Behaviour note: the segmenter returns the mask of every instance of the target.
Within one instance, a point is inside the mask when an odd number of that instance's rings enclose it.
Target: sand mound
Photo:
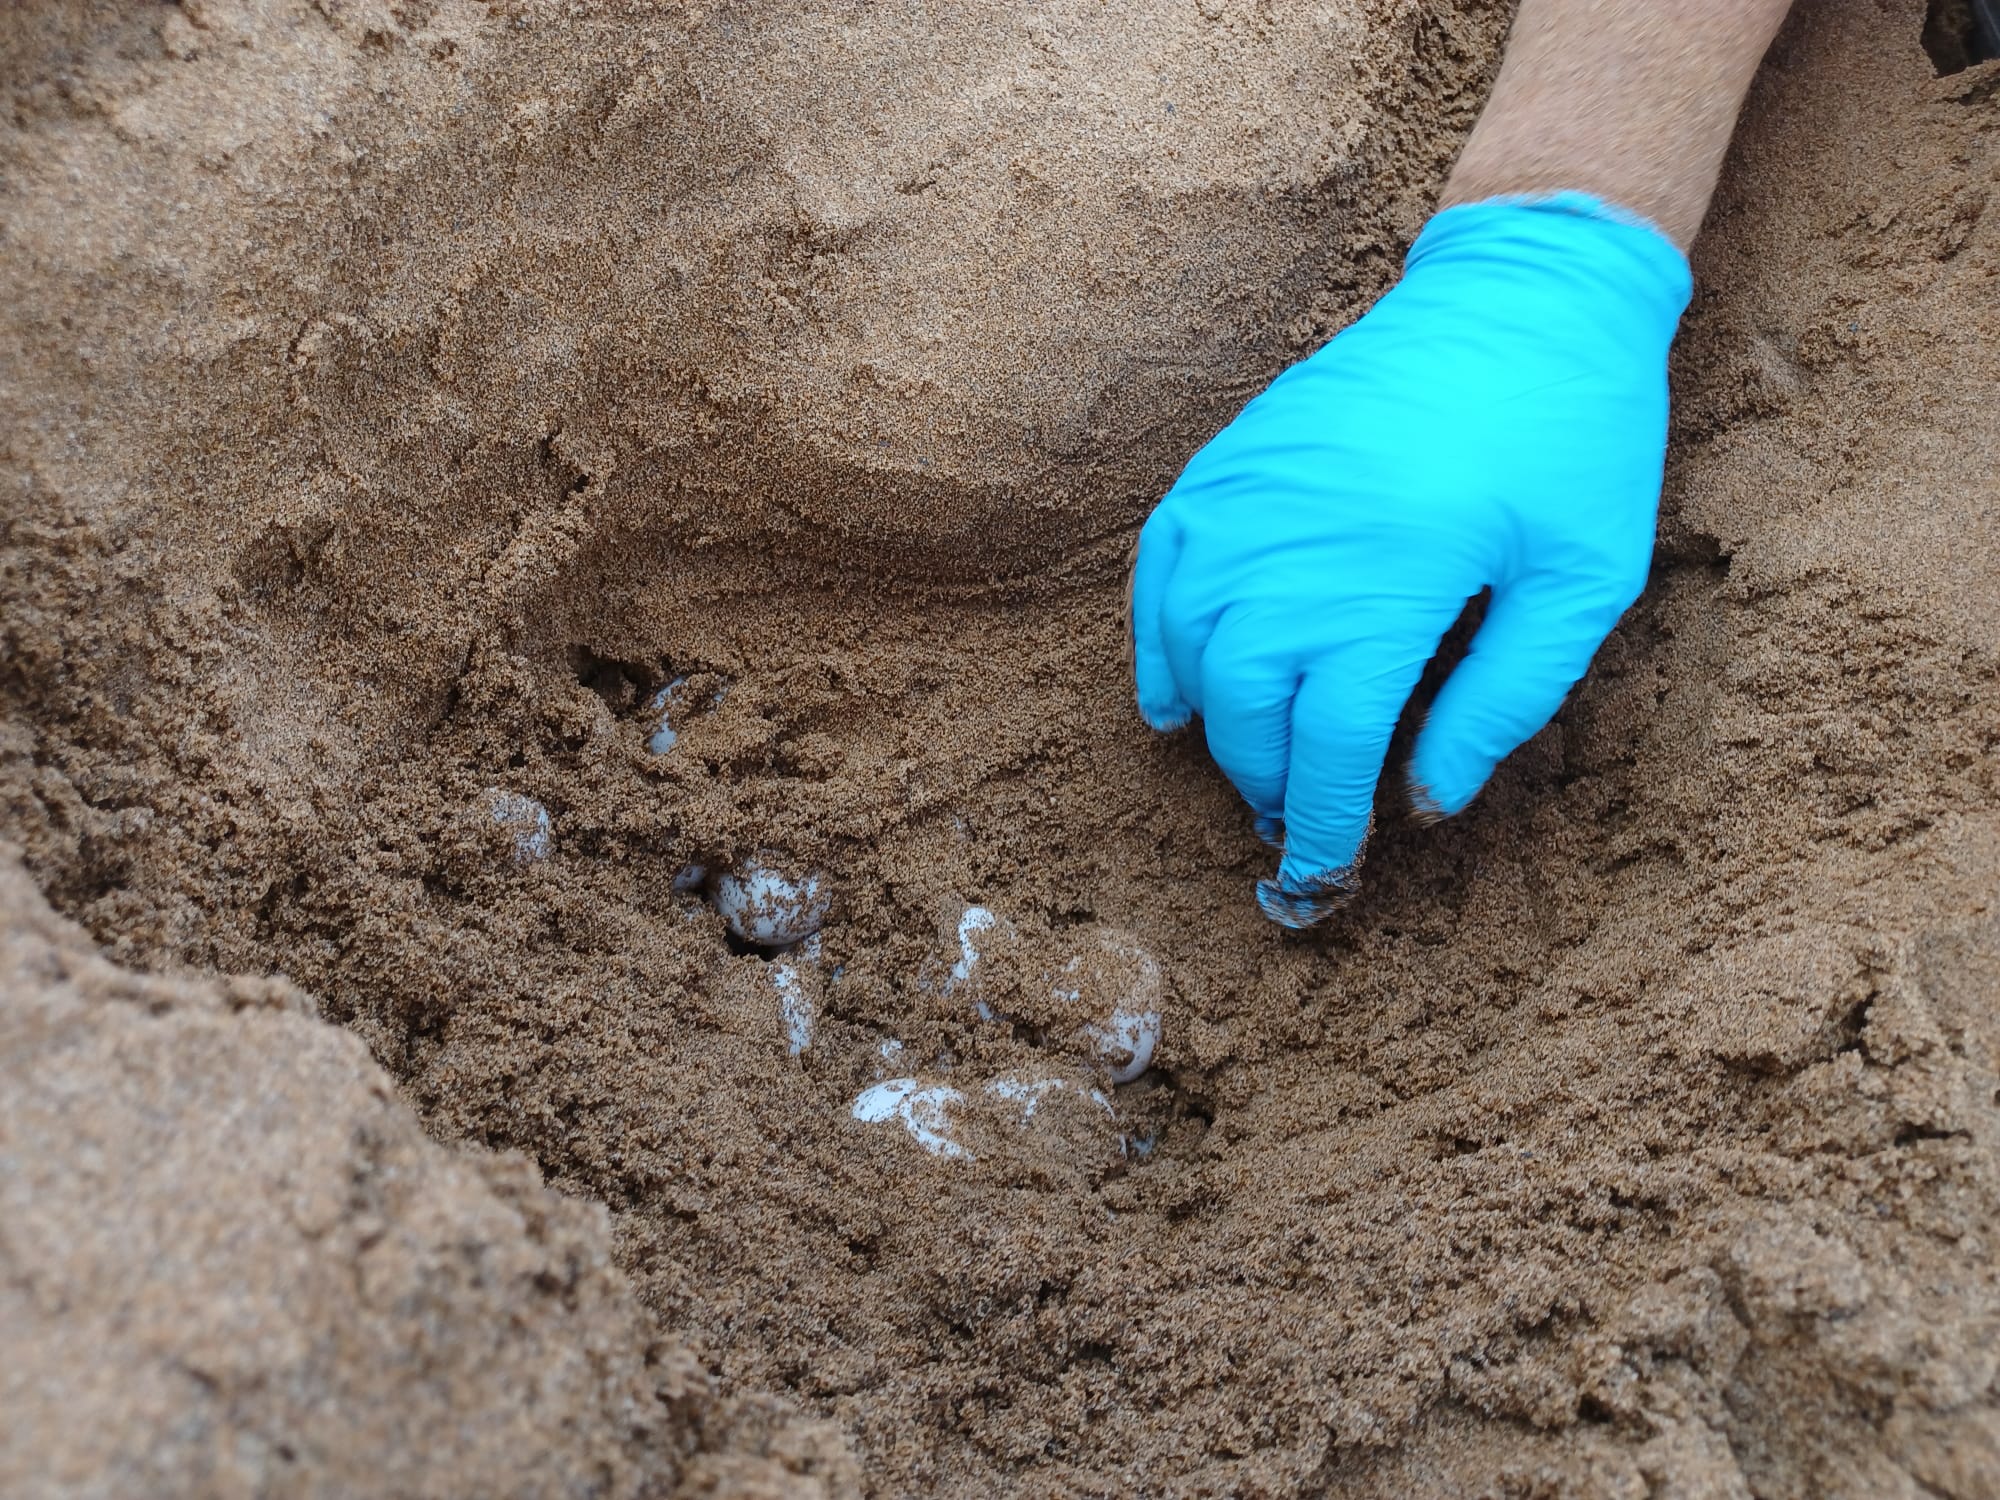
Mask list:
[[[604,1212],[548,1192],[524,1159],[448,1151],[431,1141],[356,1040],[313,1019],[309,1000],[283,980],[178,981],[136,975],[102,960],[73,925],[53,915],[5,849],[0,853],[0,1323],[0,1488],[10,1495],[657,1495],[707,1492],[722,1477],[773,1493],[851,1493],[856,1475],[835,1434],[758,1404],[719,1402],[704,1369],[676,1340],[655,1337],[613,1264]]]
[[[1563,714],[1454,825],[1419,831],[1387,805],[1362,896],[1332,931],[1300,941],[1259,920],[1248,890],[1267,858],[1196,742],[1149,740],[1131,715],[1120,624],[1121,562],[1150,499],[1239,400],[1385,286],[1481,96],[1507,9],[1406,0],[984,8],[618,6],[203,2],[156,10],[46,6],[6,13],[0,460],[0,821],[53,901],[121,961],[160,972],[283,973],[361,1037],[437,1134],[526,1153],[554,1186],[609,1206],[623,1275],[733,1400],[766,1391],[835,1424],[882,1492],[1991,1495],[1998,1484],[2000,996],[2000,641],[1996,69],[1933,77],[1914,0],[1803,7],[1760,84],[1699,260],[1703,288],[1678,352],[1675,446],[1654,583]],[[758,853],[836,893],[818,956],[748,952],[684,870],[738,867]],[[576,1428],[638,1477],[657,1458],[599,1398],[654,1379],[641,1333],[603,1334]],[[1114,1000],[1162,1017],[1149,1072],[1122,1086],[1102,1039]],[[547,1203],[498,1171],[429,1154],[441,1202]],[[518,1347],[469,1333],[467,1369],[569,1345],[553,1321]],[[304,1117],[272,1150],[343,1163],[352,1146]]]

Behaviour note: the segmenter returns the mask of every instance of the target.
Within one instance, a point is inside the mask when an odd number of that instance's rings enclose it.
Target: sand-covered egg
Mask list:
[[[971,1153],[956,1139],[953,1113],[965,1105],[965,1094],[947,1085],[924,1083],[910,1076],[877,1083],[864,1090],[851,1104],[852,1118],[865,1123],[898,1123],[915,1143],[933,1155],[968,1159]]]
[[[678,743],[679,734],[671,722],[679,706],[677,701],[687,684],[688,678],[680,675],[659,689],[646,703],[647,721],[650,727],[646,743],[648,751],[655,755],[665,755]]]
[[[519,865],[537,864],[550,856],[553,846],[550,814],[545,806],[534,798],[492,787],[484,793],[488,816],[511,835],[513,860]]]
[[[713,673],[699,672],[677,675],[647,698],[641,711],[646,733],[646,748],[653,756],[664,756],[675,748],[688,721],[702,713],[719,707],[728,694],[730,684]]]
[[[981,1020],[992,1021],[999,1015],[985,994],[979,971],[983,959],[996,945],[1015,936],[1014,925],[986,906],[974,904],[964,909],[955,926],[954,935],[958,952],[944,978],[942,987],[945,994],[969,994],[973,1008]]]
[[[944,993],[966,999],[981,1020],[1029,1026],[1044,1044],[1067,1039],[1101,1064],[1114,1084],[1130,1083],[1148,1069],[1160,1039],[1166,984],[1160,964],[1133,934],[1106,926],[1088,926],[1023,938],[1012,922],[984,905],[963,907],[954,932],[958,953],[942,983]],[[1040,987],[1021,980],[1042,965]]]
[[[1109,1169],[1125,1157],[1125,1145],[1116,1108],[1110,1094],[1082,1071],[1044,1071],[1039,1067],[1000,1074],[984,1082],[975,1093],[977,1127],[962,1134],[976,1153],[1094,1173]]]
[[[831,908],[831,894],[825,879],[815,872],[788,871],[760,856],[716,878],[713,902],[736,937],[759,948],[783,948],[801,942],[817,933]]]
[[[1052,976],[1051,994],[1076,1021],[1074,1035],[1083,1040],[1105,1066],[1114,1085],[1128,1083],[1142,1075],[1151,1062],[1160,1037],[1165,990],[1164,977],[1156,958],[1131,935],[1109,927],[1084,928],[1075,936],[1078,949]]]
[[[964,909],[956,928],[956,937],[960,947],[960,953],[947,976],[946,985],[947,992],[968,980],[980,959],[981,935],[997,927],[1000,919],[988,907],[972,905]]]
[[[1108,1118],[1115,1118],[1115,1110],[1108,1096],[1101,1090],[1084,1083],[1061,1077],[1037,1077],[1019,1074],[1010,1074],[990,1079],[981,1091],[997,1103],[1000,1112],[1022,1126],[1031,1125],[1045,1101],[1053,1099],[1060,1102],[1072,1097],[1087,1101]]]
[[[789,959],[782,959],[769,964],[768,977],[777,996],[779,1020],[791,1056],[799,1056],[812,1045],[818,1020],[819,1004],[817,976],[807,967]]]
[[[854,1099],[850,1112],[858,1122],[899,1125],[910,1141],[931,1155],[969,1161],[977,1159],[1022,1166],[1059,1167],[1099,1173],[1122,1157],[1124,1148],[1111,1098],[1086,1077],[1038,1072],[1012,1072],[960,1087],[906,1076],[892,1078],[866,1088]]]

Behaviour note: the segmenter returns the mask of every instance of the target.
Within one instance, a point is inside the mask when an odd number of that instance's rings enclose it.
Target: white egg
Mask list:
[[[905,1100],[921,1086],[916,1078],[902,1077],[871,1085],[854,1099],[851,1110],[852,1118],[869,1123],[879,1123],[899,1118]]]
[[[946,992],[969,979],[980,958],[977,934],[993,929],[999,923],[996,915],[986,907],[975,905],[966,908],[957,926],[956,933],[961,952],[951,969],[946,984]]]
[[[831,896],[819,874],[787,875],[756,859],[737,870],[723,874],[715,884],[715,904],[732,933],[744,941],[760,947],[781,948],[800,942],[818,932],[831,906]]]
[[[1083,951],[1070,959],[1053,981],[1052,992],[1057,999],[1085,1014],[1075,1034],[1086,1041],[1105,1065],[1114,1084],[1130,1083],[1147,1070],[1159,1042],[1164,981],[1158,962],[1128,934],[1098,927],[1086,934]]]
[[[967,1137],[980,1155],[1090,1172],[1102,1171],[1125,1156],[1126,1148],[1113,1099],[1086,1072],[1045,1072],[1038,1066],[1031,1071],[1002,1074],[985,1082],[976,1093],[977,1115],[968,1121]]]
[[[980,905],[970,905],[962,914],[955,930],[960,952],[944,980],[943,990],[949,994],[970,982],[981,961],[983,952],[994,939],[1013,933],[1012,925],[988,908]],[[974,996],[974,1008],[982,1021],[994,1021],[998,1015],[987,1000]]]
[[[855,1098],[851,1112],[854,1119],[870,1123],[900,1122],[918,1145],[934,1155],[970,1159],[970,1153],[952,1137],[951,1112],[965,1103],[964,1094],[946,1085],[923,1085],[918,1079],[905,1077],[872,1085]]]
[[[1126,1084],[1140,1077],[1149,1066],[1159,1039],[1161,1018],[1157,1011],[1117,1010],[1109,1019],[1083,1028],[1086,1035],[1095,1043],[1099,1056],[1105,1061],[1114,1084]]]
[[[679,677],[660,689],[646,704],[647,711],[655,717],[655,726],[647,741],[647,748],[653,755],[663,755],[677,744],[678,734],[669,721],[676,695],[686,685],[687,677]]]
[[[1009,1107],[1015,1123],[1025,1126],[1032,1122],[1042,1101],[1051,1094],[1067,1091],[1076,1093],[1100,1107],[1107,1117],[1115,1119],[1115,1110],[1110,1100],[1102,1091],[1061,1078],[1031,1078],[1011,1075],[994,1078],[985,1085],[984,1092]]]
[[[707,875],[706,867],[698,863],[692,863],[679,870],[672,879],[671,888],[676,893],[685,893],[697,890],[705,883]]]
[[[770,979],[777,992],[779,1013],[787,1039],[790,1056],[799,1056],[812,1044],[816,1024],[818,1007],[806,977],[795,963],[781,960],[771,963],[769,970]]]
[[[513,858],[517,864],[527,865],[546,860],[552,852],[551,818],[545,806],[533,798],[495,788],[488,788],[485,794],[488,810],[493,821],[509,830],[513,841]]]
[[[1161,1030],[1161,1003],[1166,985],[1159,964],[1129,933],[1095,926],[1077,933],[1079,948],[1055,974],[1047,976],[1051,995],[1079,1019],[1069,1034],[1082,1040],[1104,1064],[1114,1085],[1129,1083],[1146,1071],[1158,1046]],[[1012,924],[983,905],[966,907],[955,930],[960,951],[943,984],[946,994],[973,984],[985,950],[999,937],[1013,934]],[[982,1021],[1009,1020],[980,995],[974,987],[973,1005]]]

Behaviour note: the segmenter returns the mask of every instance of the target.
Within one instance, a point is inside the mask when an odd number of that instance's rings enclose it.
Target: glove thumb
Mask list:
[[[1410,793],[1418,814],[1454,816],[1470,803],[1504,757],[1547,725],[1637,591],[1613,586],[1611,579],[1580,580],[1571,576],[1540,574],[1516,581],[1495,594],[1469,652],[1439,692],[1417,741],[1409,772]]]

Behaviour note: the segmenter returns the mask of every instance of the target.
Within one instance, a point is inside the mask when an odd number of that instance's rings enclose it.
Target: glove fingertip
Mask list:
[[[1332,866],[1301,860],[1295,847],[1283,858],[1276,878],[1257,882],[1257,903],[1266,917],[1279,925],[1298,931],[1313,927],[1351,899],[1359,889],[1358,873],[1372,827],[1372,821],[1346,863]]]
[[[1164,594],[1182,549],[1179,530],[1161,508],[1148,520],[1136,544],[1128,585],[1127,605],[1134,678],[1140,715],[1155,732],[1169,732],[1187,725],[1195,712],[1175,681],[1166,646],[1163,612]]]
[[[1156,619],[1142,623],[1135,621],[1133,670],[1138,708],[1148,725],[1156,731],[1165,732],[1184,727],[1194,715],[1194,709],[1180,691],[1172,672]]]
[[[1164,700],[1146,695],[1142,690],[1139,700],[1139,711],[1150,728],[1158,733],[1169,733],[1185,727],[1193,717],[1193,709],[1174,694]]]
[[[1483,787],[1487,776],[1481,776],[1469,786],[1462,785],[1465,778],[1453,778],[1426,771],[1419,759],[1413,759],[1405,778],[1406,795],[1415,821],[1421,826],[1430,826],[1457,815],[1467,807]]]
[[[1260,910],[1267,919],[1290,930],[1306,930],[1316,925],[1351,898],[1357,888],[1353,865],[1344,869],[1301,880],[1284,876],[1259,880],[1256,886],[1256,897]]]
[[[1451,815],[1445,809],[1425,782],[1412,769],[1406,779],[1406,793],[1413,817],[1419,826],[1431,826],[1444,820]]]

